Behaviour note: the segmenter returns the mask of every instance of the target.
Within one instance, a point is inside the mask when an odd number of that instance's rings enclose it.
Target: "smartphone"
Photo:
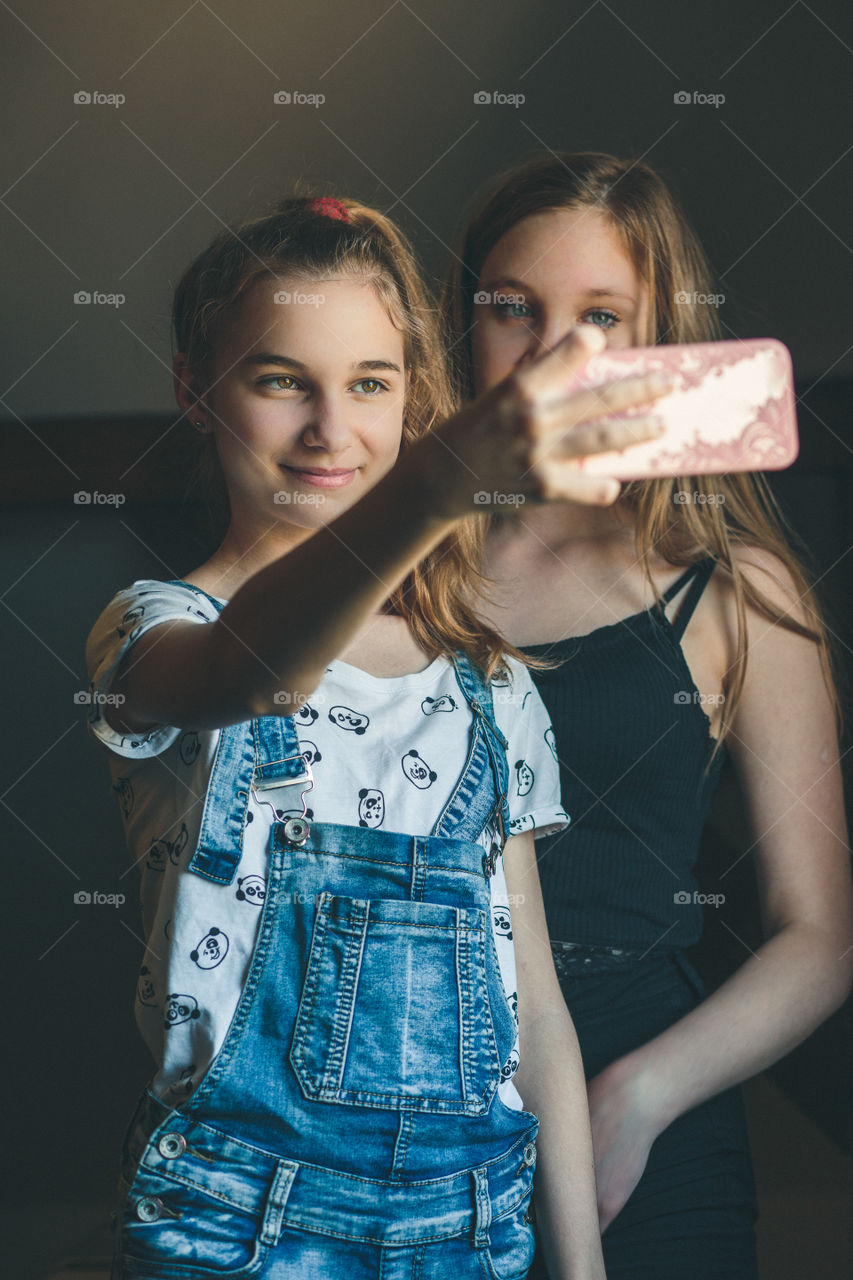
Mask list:
[[[575,460],[583,474],[610,476],[622,480],[685,476],[787,468],[795,459],[799,449],[791,355],[784,344],[773,338],[685,344],[670,344],[605,351],[590,358],[570,383],[571,390],[662,370],[676,380],[674,389],[657,402],[605,417],[627,418],[638,416],[655,418],[666,427],[665,434],[649,441]]]

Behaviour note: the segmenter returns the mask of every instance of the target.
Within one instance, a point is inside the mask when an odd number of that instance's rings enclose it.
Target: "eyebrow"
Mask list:
[[[240,363],[247,366],[270,365],[286,366],[303,372],[307,372],[307,366],[295,358],[268,352],[261,352],[248,355]],[[393,362],[384,360],[366,360],[353,363],[350,367],[351,371],[394,371],[402,374],[400,366]]]
[[[607,288],[592,288],[585,291],[581,296],[593,298],[614,297],[623,298],[631,302],[636,302],[635,295],[622,294],[618,289]],[[492,291],[499,285],[509,286],[523,293],[525,289],[530,289],[531,294],[536,295],[536,290],[520,281],[510,277],[500,277],[493,281],[485,282]]]

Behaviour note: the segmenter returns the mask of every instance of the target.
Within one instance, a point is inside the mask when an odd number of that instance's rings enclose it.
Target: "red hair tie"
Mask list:
[[[308,207],[312,212],[349,223],[350,217],[349,211],[339,199],[332,197],[318,197],[309,201]]]

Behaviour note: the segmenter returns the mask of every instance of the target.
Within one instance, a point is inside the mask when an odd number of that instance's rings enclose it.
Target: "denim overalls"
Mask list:
[[[504,1106],[496,1091],[517,1032],[500,977],[491,924],[489,880],[495,861],[475,840],[488,823],[508,830],[506,741],[495,724],[490,688],[462,652],[454,656],[456,678],[474,714],[470,748],[464,771],[430,835],[418,836],[290,816],[271,827],[267,892],[251,961],[237,1009],[220,1050],[188,1102],[172,1110],[146,1087],[123,1140],[112,1279],[185,1280],[210,1276],[367,1280],[425,1280],[454,1273],[503,1280],[526,1275],[535,1247],[528,1211],[535,1160],[536,1115]],[[186,871],[229,887],[239,864],[249,790],[283,804],[306,789],[311,770],[302,757],[292,717],[265,716],[222,729],[207,791],[197,846]]]

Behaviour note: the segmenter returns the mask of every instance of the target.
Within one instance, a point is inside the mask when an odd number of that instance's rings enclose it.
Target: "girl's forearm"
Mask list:
[[[529,1025],[521,1050],[523,1060],[515,1079],[525,1108],[538,1116],[537,1158],[534,1184],[537,1227],[551,1280],[605,1280],[599,1228],[593,1152],[585,1078],[576,1033],[565,1006],[544,1014]]]
[[[439,498],[440,488],[437,448],[428,438],[399,458],[394,468],[353,506],[243,584],[220,614],[213,664],[221,682],[245,691],[246,708],[252,714],[282,714],[282,704],[308,697],[320,683],[325,669],[366,621],[406,577],[410,570],[450,532],[459,519]]]
[[[851,955],[842,956],[843,947],[808,924],[790,924],[773,936],[706,1000],[665,1031],[606,1069],[617,1080],[623,1077],[636,1094],[636,1104],[645,1109],[659,1133],[682,1114],[720,1092],[762,1071],[796,1046],[843,1002],[850,987]]]

